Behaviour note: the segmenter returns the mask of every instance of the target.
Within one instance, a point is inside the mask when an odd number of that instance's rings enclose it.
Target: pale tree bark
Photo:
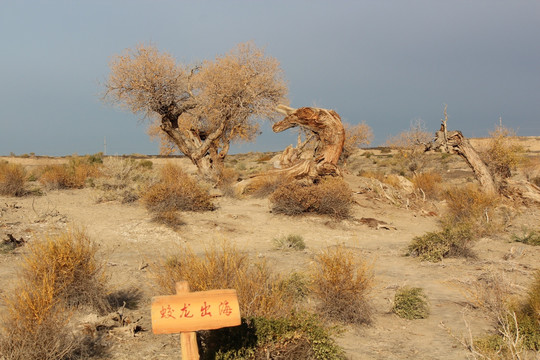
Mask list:
[[[512,199],[518,198],[524,200],[540,203],[540,187],[527,181],[507,179],[502,180],[499,184],[486,164],[481,158],[478,153],[466,138],[462,134],[460,131],[447,131],[446,126],[446,116],[442,122],[441,129],[436,132],[435,139],[426,146],[426,151],[435,150],[457,154],[464,158],[467,163],[471,168],[483,191],[490,194],[500,194]]]
[[[442,122],[440,130],[436,132],[435,137],[432,143],[427,144],[426,151],[433,150],[438,150],[444,152],[459,154],[467,163],[471,168],[476,178],[479,182],[484,192],[492,194],[498,193],[498,186],[488,167],[484,162],[471,144],[463,135],[460,131],[448,131],[447,128],[446,107],[445,110],[445,118]]]
[[[297,148],[288,147],[282,154],[279,161],[280,169],[272,170],[243,181],[237,185],[237,191],[242,192],[252,183],[261,177],[276,177],[299,180],[313,181],[324,176],[343,176],[338,166],[338,162],[343,149],[345,138],[345,131],[340,117],[335,111],[311,107],[305,107],[297,109],[283,105],[279,105],[276,110],[286,115],[284,119],[273,125],[273,132],[281,132],[294,127],[302,127],[312,135],[303,144],[299,142]],[[311,159],[302,159],[301,153],[306,143],[313,138],[317,144]]]

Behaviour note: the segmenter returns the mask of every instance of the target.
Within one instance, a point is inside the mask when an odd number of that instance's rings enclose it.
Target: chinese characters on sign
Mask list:
[[[228,326],[235,326],[240,324],[240,314],[236,291],[227,289],[187,293],[168,296],[160,296],[153,298],[152,307],[152,325],[154,333],[173,333],[191,331],[215,329]]]
[[[172,308],[170,304],[166,305],[162,305],[162,309],[160,310],[161,318],[169,318],[176,319],[176,317],[172,315],[177,311]],[[219,303],[219,315],[230,316],[233,311],[229,304],[228,300],[225,300]],[[194,316],[191,312],[190,308],[191,304],[184,303],[183,306],[178,313],[178,318],[191,318]],[[213,316],[209,309],[213,306],[205,301],[203,305],[200,310],[200,317],[209,316]]]

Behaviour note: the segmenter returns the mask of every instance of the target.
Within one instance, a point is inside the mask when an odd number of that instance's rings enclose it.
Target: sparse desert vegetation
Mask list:
[[[228,156],[220,182],[209,182],[187,158],[83,156],[61,158],[11,157],[0,163],[1,196],[0,201],[0,269],[2,329],[1,356],[7,359],[120,359],[131,353],[142,359],[179,357],[178,335],[152,335],[149,310],[152,296],[175,293],[175,281],[188,280],[192,291],[234,287],[238,292],[243,324],[238,327],[198,332],[202,359],[345,359],[430,358],[535,359],[539,346],[539,265],[538,228],[540,209],[537,204],[483,192],[466,162],[455,154],[413,153],[414,163],[408,150],[374,149],[353,151],[347,159],[343,178],[330,178],[314,184],[271,176],[257,178],[243,194],[235,191],[236,184],[270,168],[276,153],[253,153]],[[528,150],[520,154],[527,159],[511,166],[511,179],[537,176],[537,152]],[[427,333],[434,342],[424,341]]]

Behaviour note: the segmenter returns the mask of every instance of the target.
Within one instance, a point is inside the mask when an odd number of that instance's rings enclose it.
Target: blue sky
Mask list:
[[[540,135],[540,1],[459,0],[445,1],[366,0],[350,1],[291,0],[287,1],[174,1],[170,0],[78,1],[0,0],[0,155],[31,153],[46,155],[90,154],[102,151],[105,136],[108,154],[158,154],[158,143],[151,142],[137,116],[104,103],[100,99],[111,56],[140,43],[151,43],[186,63],[209,59],[227,52],[240,42],[251,41],[279,60],[289,84],[291,106],[298,107],[315,105],[336,110],[345,122],[353,124],[364,121],[374,130],[374,146],[384,143],[387,138],[409,128],[411,121],[421,118],[431,132],[439,127],[444,105],[448,103],[449,129],[460,129],[467,136],[487,136],[502,116],[503,124],[516,130],[519,135]],[[273,134],[267,124],[255,143],[234,146],[232,152],[277,151],[295,141],[295,133]]]

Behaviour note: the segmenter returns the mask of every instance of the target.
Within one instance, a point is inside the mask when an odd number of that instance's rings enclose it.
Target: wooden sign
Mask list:
[[[198,292],[188,292],[175,295],[153,297],[151,314],[152,322],[152,329],[155,334],[165,334],[203,330],[208,330],[240,325],[241,321],[239,306],[237,298],[236,290],[225,289],[227,290],[214,290]]]
[[[241,320],[236,291],[231,289],[196,292],[189,292],[189,285],[186,281],[176,282],[176,295],[154,297],[152,301],[151,314],[153,333],[158,334],[181,333],[181,339],[182,359],[189,360],[198,360],[199,356],[195,330],[208,330],[240,325]]]

